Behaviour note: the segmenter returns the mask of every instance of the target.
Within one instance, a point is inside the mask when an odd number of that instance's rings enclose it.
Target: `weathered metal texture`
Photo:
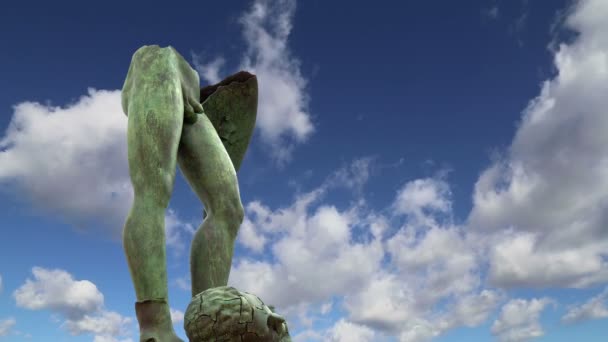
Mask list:
[[[164,216],[173,188],[179,147],[186,116],[195,116],[194,111],[202,112],[202,106],[198,102],[199,76],[173,47],[162,48],[157,45],[142,46],[133,55],[121,95],[123,111],[128,117],[127,143],[128,149],[129,172],[134,191],[134,200],[123,230],[123,244],[137,298],[136,311],[140,329],[140,341],[171,342],[182,341],[176,335],[171,324],[168,297],[164,221]]]
[[[193,297],[184,315],[184,327],[190,342],[205,342],[218,341],[241,342],[291,342],[286,322],[283,317],[272,312],[270,308],[264,304],[260,298],[252,294],[239,291],[233,287],[222,286],[209,289]]]
[[[209,118],[217,132],[233,163],[235,170],[238,171],[246,152],[253,133],[256,119],[258,102],[258,90],[257,77],[247,72],[241,71],[226,78],[218,84],[202,88],[200,92],[200,99],[205,113]]]
[[[275,341],[271,331],[279,331],[284,325],[284,319],[270,310],[259,299],[251,294],[228,292],[218,295],[217,289],[227,285],[236,237],[244,214],[239,192],[236,170],[240,167],[252,135],[257,113],[257,80],[254,75],[244,72],[229,76],[220,83],[200,89],[199,75],[173,47],[142,46],[133,55],[122,91],[122,107],[129,120],[127,133],[129,172],[134,191],[134,200],[123,230],[123,244],[137,299],[135,308],[140,328],[140,342],[176,342],[181,341],[174,332],[170,317],[167,281],[165,236],[164,227],[165,214],[173,189],[177,164],[196,194],[209,212],[192,240],[190,264],[194,302],[198,299],[210,304],[209,308],[199,306],[199,311],[191,309],[189,322],[204,322],[207,316],[193,317],[195,313],[208,312],[218,305],[224,310],[216,314],[214,324],[218,328],[230,325],[237,306],[224,305],[205,299],[207,295],[230,296],[239,307],[250,307],[252,315],[238,341]],[[245,313],[239,312],[239,319],[248,319]],[[290,340],[288,336],[280,341]]]

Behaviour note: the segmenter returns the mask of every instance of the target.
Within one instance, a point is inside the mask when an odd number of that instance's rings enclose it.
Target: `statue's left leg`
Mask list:
[[[209,288],[227,285],[237,233],[244,216],[244,212],[240,197],[236,173],[233,164],[216,131],[206,114],[201,114],[195,123],[190,125],[184,125],[178,150],[178,163],[189,184],[204,204],[207,214],[202,224],[192,240],[190,261],[193,296]]]
[[[177,342],[182,340],[175,334],[170,314],[167,283],[164,221],[165,211],[168,206],[174,183],[178,147],[186,112],[192,112],[192,103],[196,104],[198,95],[198,76],[194,70],[188,70],[182,62],[182,58],[172,47],[162,48],[156,45],[142,47],[135,52],[122,92],[123,108],[128,116],[128,149],[129,171],[134,191],[134,200],[123,230],[123,243],[137,298],[135,309],[140,328],[140,342]],[[191,82],[184,81],[189,77]]]

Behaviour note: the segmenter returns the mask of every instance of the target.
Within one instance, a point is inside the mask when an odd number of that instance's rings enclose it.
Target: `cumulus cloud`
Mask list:
[[[73,276],[64,270],[56,269],[46,269],[39,267],[34,267],[32,271],[34,278],[28,280],[13,293],[17,306],[32,310],[48,310],[54,313],[58,313],[66,318],[62,325],[73,335],[78,335],[90,333],[95,335],[96,341],[118,341],[117,338],[128,333],[127,326],[132,323],[132,318],[125,317],[115,312],[104,310],[104,296],[93,283],[87,280],[75,280]]]
[[[265,240],[264,251],[272,256],[265,260],[256,260],[245,257],[235,258],[229,282],[240,288],[257,294],[267,303],[276,305],[279,311],[286,314],[290,322],[297,322],[306,329],[297,336],[296,340],[348,340],[344,327],[351,326],[370,333],[369,338],[376,341],[382,335],[398,336],[403,341],[426,341],[456,327],[481,325],[499,305],[504,296],[497,291],[483,288],[478,265],[479,256],[475,251],[475,244],[464,233],[464,229],[451,223],[451,193],[446,182],[440,179],[420,179],[405,183],[397,192],[394,201],[384,210],[376,212],[355,199],[349,207],[339,209],[325,200],[326,194],[342,186],[351,187],[350,177],[334,177],[341,172],[331,174],[320,186],[297,196],[291,204],[274,209],[259,201],[252,201],[246,205],[246,220],[258,237]],[[343,309],[347,315],[334,328],[313,332],[309,327],[335,309]],[[356,169],[358,161],[340,170]],[[395,217],[386,217],[382,212],[396,212]]]
[[[577,306],[570,307],[567,313],[562,318],[562,322],[567,323],[575,323],[588,320],[607,318],[608,316],[608,288],[598,295],[591,298],[586,302]]]
[[[396,200],[394,204],[395,213],[409,215],[418,223],[430,225],[435,224],[432,222],[421,222],[425,219],[431,219],[434,217],[426,214],[429,212],[444,213],[451,211],[451,203],[449,200],[450,193],[448,184],[442,180],[430,179],[420,179],[409,182],[398,192]]]
[[[178,277],[173,280],[173,284],[180,289],[189,292],[191,291],[191,284],[190,275],[189,273],[181,277]]]
[[[296,145],[305,141],[315,131],[308,108],[309,96],[306,89],[307,81],[300,71],[300,62],[289,50],[288,41],[296,8],[296,0],[255,0],[251,6],[239,19],[246,45],[246,49],[237,69],[255,73],[258,79],[258,113],[256,125],[263,141],[271,147],[272,155],[281,165],[289,160]],[[194,64],[201,77],[211,83],[216,83],[222,78],[219,74],[226,61],[220,56],[206,61],[202,56],[194,54]]]
[[[514,138],[506,154],[483,172],[476,183],[473,198],[474,205],[469,217],[469,226],[481,234],[496,234],[495,243],[490,246],[490,279],[496,286],[585,287],[608,282],[608,266],[605,257],[608,246],[608,232],[605,228],[608,221],[608,152],[605,147],[608,143],[608,117],[605,110],[608,104],[604,95],[608,89],[608,25],[602,18],[608,14],[608,5],[605,1],[587,0],[578,2],[564,22],[567,28],[580,34],[571,42],[560,44],[554,51],[554,63],[557,74],[543,83],[540,93],[526,108]]]
[[[327,314],[332,308],[333,304],[333,302],[332,301],[322,304],[321,308],[320,309],[320,313],[323,315]]]
[[[591,244],[586,248],[566,247],[562,249],[540,249],[539,234],[516,232],[501,233],[502,239],[492,246],[491,256],[492,266],[490,270],[490,277],[493,283],[506,287],[514,287],[524,285],[538,287],[567,285],[571,287],[582,288],[606,278],[605,264],[601,255],[602,251],[595,249]]]
[[[347,320],[348,319],[341,318],[328,328],[316,330],[308,329],[299,333],[292,338],[294,342],[308,342],[312,341],[333,342],[352,342],[382,341],[389,340],[384,337],[386,337],[370,328]]]
[[[306,223],[304,218],[308,209],[322,198],[328,191],[338,188],[344,188],[351,189],[358,198],[357,205],[363,204],[364,200],[361,196],[363,188],[368,181],[374,167],[373,158],[369,157],[356,159],[327,176],[321,185],[312,191],[301,194],[290,207],[273,211],[262,203],[256,200],[245,205],[246,215],[239,231],[237,242],[254,252],[261,253],[270,241],[264,233],[272,233],[283,232],[287,230],[303,230]],[[371,214],[367,219],[372,226],[372,234],[381,235],[386,228],[383,216],[375,217]]]
[[[221,70],[225,63],[225,59],[222,57],[217,57],[212,60],[208,62],[204,62],[203,56],[197,54],[193,54],[193,64],[195,69],[199,74],[201,80],[206,80],[210,84],[214,84],[219,82],[224,78],[219,74],[221,74]]]
[[[326,179],[326,186],[331,187],[345,187],[354,191],[356,195],[361,196],[363,188],[368,181],[373,170],[374,162],[374,158],[370,157],[363,157],[365,158],[356,159],[352,162],[336,171]]]
[[[479,325],[486,321],[490,314],[493,313],[505,296],[502,292],[485,289],[480,292],[459,297],[454,305],[453,315],[447,320],[447,326],[451,327],[460,326],[474,327]]]
[[[253,251],[259,253],[263,251],[267,241],[266,237],[258,232],[257,231],[255,226],[249,218],[245,218],[239,229],[239,232],[237,241],[244,246]]]
[[[183,322],[184,318],[184,312],[180,311],[181,310],[170,308],[171,319],[174,325],[175,324],[182,322]]]
[[[114,337],[110,336],[106,336],[96,335],[94,338],[93,342],[134,342],[133,339],[129,338],[125,339],[118,339]]]
[[[171,208],[167,210],[165,217],[165,233],[167,246],[172,248],[173,251],[178,255],[182,254],[185,249],[185,241],[195,233],[196,229],[192,223],[183,221],[178,215],[176,211]]]
[[[90,333],[95,334],[104,338],[112,338],[126,333],[125,327],[126,327],[132,322],[131,318],[124,317],[115,312],[103,311],[95,315],[86,314],[79,318],[72,320],[70,319],[65,322],[64,325],[72,335],[80,335]]]
[[[520,299],[513,299],[506,303],[502,308],[499,318],[495,320],[491,328],[492,334],[496,335],[500,341],[511,342],[525,341],[537,337],[543,336],[544,332],[539,322],[539,318],[542,312],[549,304],[554,304],[553,300],[546,298],[528,300]]]
[[[409,278],[415,280],[417,295],[417,302],[424,306],[450,294],[457,295],[465,295],[478,288],[481,284],[478,265],[478,256],[475,251],[474,244],[465,233],[464,228],[451,223],[451,193],[446,181],[439,179],[426,178],[408,182],[399,190],[392,206],[397,214],[405,215],[409,219],[397,232],[386,241],[386,248],[394,265],[404,274],[409,274]]]
[[[416,306],[415,291],[407,284],[403,284],[397,275],[383,272],[374,276],[364,289],[355,293],[354,295],[346,296],[344,306],[350,314],[350,319],[354,322],[367,325],[375,328],[379,330],[387,331],[391,333],[397,333],[402,329],[404,324],[411,321],[416,318]]]
[[[463,228],[452,224],[450,220],[437,219],[437,215],[451,217],[451,193],[446,182],[440,179],[419,179],[406,183],[398,192],[391,208],[402,208],[395,213],[407,216],[406,223],[386,239],[384,253],[390,258],[394,273],[385,269],[372,277],[365,288],[351,296],[346,296],[344,306],[350,314],[349,319],[384,332],[399,335],[402,341],[426,341],[438,336],[450,329],[460,326],[476,326],[484,322],[499,304],[503,297],[499,292],[482,288],[479,266],[479,257],[475,251],[475,241],[468,238]],[[440,302],[448,303],[442,308],[437,307]]]
[[[85,313],[97,311],[102,305],[104,301],[104,296],[91,281],[83,280],[75,280],[72,275],[62,270],[54,269],[50,270],[39,267],[35,267],[31,270],[35,279],[27,279],[23,285],[14,291],[13,295],[16,301],[17,306],[28,309],[35,310],[47,309],[61,313],[67,317],[72,318],[77,318],[82,317]]]
[[[18,194],[28,197],[38,208],[57,215],[83,231],[100,223],[115,239],[119,238],[133,200],[133,190],[129,174],[127,154],[127,120],[121,109],[120,91],[95,90],[89,87],[87,95],[64,107],[57,107],[31,102],[24,102],[14,106],[13,116],[5,135],[0,140],[0,182],[12,185],[18,189]],[[184,239],[194,231],[192,224],[180,219],[174,210],[169,209],[165,216],[167,243],[178,254],[183,249]]]
[[[325,341],[338,342],[345,342],[349,341],[356,342],[361,342],[376,341],[376,333],[368,327],[363,326],[347,321],[341,318],[330,330],[327,334]]]
[[[253,4],[249,12],[243,15],[240,21],[244,29],[243,33],[248,46],[247,52],[241,64],[241,69],[250,70],[257,75],[259,83],[259,103],[257,124],[260,129],[263,138],[274,147],[275,156],[280,160],[288,159],[295,142],[304,142],[314,130],[308,108],[309,97],[305,90],[307,82],[300,72],[299,66],[300,62],[292,56],[288,46],[288,38],[292,28],[292,23],[296,5],[296,0],[257,0]]]
[[[119,90],[97,90],[90,87],[85,95],[65,106],[53,106],[27,101],[15,105],[13,116],[4,136],[0,138],[0,182],[13,186],[16,192],[32,201],[38,208],[58,216],[82,230],[101,225],[115,238],[119,237],[133,199],[133,192],[129,177],[126,138],[127,120],[122,111]],[[251,8],[240,18],[247,47],[239,68],[256,72],[260,85],[258,127],[264,140],[273,146],[274,156],[280,161],[286,161],[297,143],[305,141],[314,129],[307,109],[308,97],[305,91],[306,82],[299,69],[299,62],[291,54],[287,44],[295,9],[295,0],[267,1],[255,1]],[[167,240],[170,246],[179,250],[183,243],[180,235],[193,229],[169,211],[166,220],[168,224]],[[222,57],[217,57],[207,65],[195,59],[195,63],[202,77],[212,82],[219,81],[218,73],[225,62]]]
[[[103,222],[112,226],[113,232],[119,232],[132,200],[132,191],[128,174],[126,140],[126,120],[121,108],[120,91],[108,91],[89,88],[88,93],[77,101],[64,107],[44,105],[34,102],[23,102],[14,106],[13,116],[5,135],[0,141],[0,182],[15,185],[21,193],[28,197],[41,208],[58,214],[83,228],[86,222]]]
[[[16,320],[13,317],[1,320],[0,321],[0,337],[8,335],[12,327],[16,324]]]
[[[272,247],[273,253],[282,263],[274,264],[244,259],[237,263],[231,273],[231,282],[235,284],[247,284],[249,290],[259,295],[268,302],[280,307],[295,305],[303,301],[314,302],[324,300],[330,295],[361,286],[369,275],[378,267],[382,256],[381,245],[377,242],[359,244],[350,242],[350,230],[351,220],[346,213],[338,211],[335,207],[323,206],[316,210],[312,216],[302,218],[301,230],[294,229],[275,243]]]
[[[324,337],[323,334],[315,330],[309,329],[308,329],[298,333],[296,334],[298,335],[293,335],[294,334],[290,329],[290,335],[292,335],[292,339],[295,342],[303,342],[318,341],[322,341]]]

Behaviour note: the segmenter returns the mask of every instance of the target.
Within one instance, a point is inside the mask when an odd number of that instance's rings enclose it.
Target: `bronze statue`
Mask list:
[[[140,328],[140,341],[153,342],[182,341],[174,332],[169,310],[164,225],[164,217],[173,188],[177,163],[187,180],[205,207],[204,220],[193,238],[191,249],[190,264],[193,297],[209,289],[226,286],[230,272],[235,240],[244,215],[236,174],[251,138],[257,109],[257,78],[250,73],[240,72],[228,77],[218,84],[200,89],[199,75],[172,46],[162,48],[157,45],[148,45],[140,48],[134,53],[122,91],[122,108],[128,119],[128,150],[129,170],[134,192],[134,201],[124,226],[123,243],[137,299],[135,309]]]

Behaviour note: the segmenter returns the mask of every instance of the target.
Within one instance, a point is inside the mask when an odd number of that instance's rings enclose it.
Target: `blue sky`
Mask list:
[[[238,176],[246,216],[238,237],[229,284],[254,293],[286,315],[295,341],[600,341],[607,335],[608,301],[608,135],[608,99],[608,4],[603,0],[553,1],[376,2],[338,1],[253,0],[222,2],[190,2],[181,6],[154,4],[14,4],[0,13],[0,88],[0,219],[0,341],[136,341],[135,297],[119,235],[133,197],[126,156],[126,119],[120,107],[120,92],[133,52],[142,45],[174,46],[198,71],[204,86],[243,68],[257,74],[260,93],[256,133]],[[179,172],[166,220],[170,301],[177,332],[184,338],[181,319],[189,300],[188,252],[192,234],[202,221],[202,206]]]

